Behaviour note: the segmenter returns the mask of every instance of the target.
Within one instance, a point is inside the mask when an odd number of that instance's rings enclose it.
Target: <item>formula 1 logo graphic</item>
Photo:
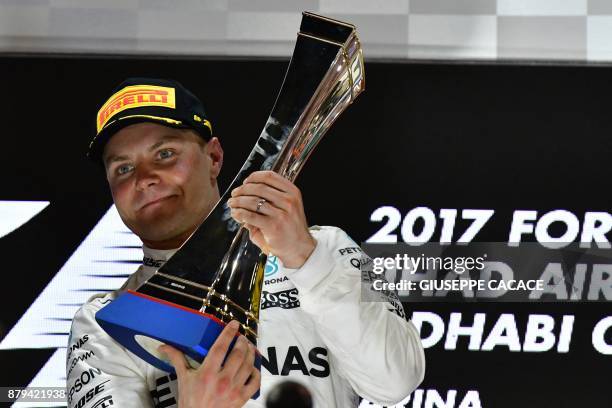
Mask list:
[[[0,201],[0,238],[2,238],[20,227],[29,221],[49,205],[49,201]]]
[[[142,262],[141,240],[126,228],[113,205],[104,215],[56,274],[53,278],[0,343],[0,350],[21,349],[25,348],[58,349],[30,382],[29,387],[65,387],[67,343],[72,319],[78,308],[94,294],[115,290],[131,275]],[[0,236],[5,236],[25,223],[45,208],[50,202],[14,202],[0,201]],[[13,407],[32,406],[23,403],[16,402]],[[102,405],[113,404],[109,400]],[[10,224],[3,221],[9,220]]]

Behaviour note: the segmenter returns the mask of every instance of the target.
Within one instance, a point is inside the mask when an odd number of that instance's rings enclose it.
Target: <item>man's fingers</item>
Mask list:
[[[172,365],[176,371],[178,376],[182,376],[190,367],[184,356],[182,352],[168,345],[159,346],[158,350],[166,355],[169,359]]]
[[[239,323],[233,319],[222,331],[209,351],[205,359],[206,366],[213,367],[218,371],[220,369],[231,342],[237,333],[239,328]]]
[[[262,233],[260,228],[249,224],[242,224],[249,232],[249,239],[256,245],[267,255],[269,255],[271,251]]]
[[[276,207],[274,202],[272,202],[266,199],[266,200],[262,202],[262,198],[258,196],[238,196],[228,200],[232,210],[239,209],[243,209],[258,213],[265,215],[270,215],[276,210],[280,210],[280,208]],[[263,204],[259,205],[260,201]]]
[[[234,383],[239,386],[243,386],[247,381],[252,372],[254,367],[255,351],[255,346],[247,340],[247,354],[244,360],[238,370],[236,374]]]
[[[291,195],[287,193],[278,190],[265,184],[257,183],[247,183],[249,184],[244,184],[232,190],[232,198],[230,202],[232,206],[235,199],[241,196],[255,196],[258,200],[262,198],[276,207],[283,210],[288,211],[291,205]]]
[[[253,366],[249,380],[246,384],[242,389],[242,395],[244,399],[250,399],[261,386],[261,372],[254,367]]]
[[[297,189],[293,183],[279,174],[275,172],[271,171],[256,171],[251,174],[245,179],[244,184],[251,183],[263,183],[273,187],[278,190],[290,193],[294,193]]]
[[[231,216],[236,220],[241,223],[250,225],[250,227],[263,228],[270,223],[270,217],[266,215],[261,214],[251,211],[239,208],[230,210]]]
[[[248,340],[244,336],[240,336],[237,340],[233,348],[224,364],[222,371],[228,377],[233,379],[243,364],[245,359],[248,355]]]

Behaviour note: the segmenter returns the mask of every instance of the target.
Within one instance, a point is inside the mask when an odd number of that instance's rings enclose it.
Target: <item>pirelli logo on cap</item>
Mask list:
[[[106,103],[102,106],[97,115],[97,132],[99,132],[113,116],[124,110],[144,106],[158,106],[176,109],[175,88],[150,85],[134,85],[132,86],[127,86],[110,97]]]

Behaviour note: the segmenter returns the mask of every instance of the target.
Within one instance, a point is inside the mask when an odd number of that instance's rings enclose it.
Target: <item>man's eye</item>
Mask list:
[[[175,154],[172,150],[166,149],[159,151],[158,156],[162,159],[166,159],[171,157]]]
[[[133,167],[134,166],[125,164],[120,166],[117,169],[117,174],[122,175],[126,174],[127,173],[132,170]]]

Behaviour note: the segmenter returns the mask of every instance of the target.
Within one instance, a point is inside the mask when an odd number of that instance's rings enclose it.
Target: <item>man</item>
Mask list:
[[[308,227],[299,188],[274,172],[260,171],[252,173],[232,194],[230,215],[248,228],[251,241],[271,255],[262,293],[258,346],[262,356],[261,395],[257,400],[248,400],[258,379],[252,369],[253,349],[243,342],[234,356],[231,352],[224,366],[220,362],[237,327],[229,324],[215,345],[215,357],[208,356],[198,369],[191,369],[180,352],[167,346],[161,348],[176,369],[176,374],[167,374],[144,362],[112,340],[95,322],[95,313],[123,290],[136,288],[156,271],[191,234],[214,206],[220,197],[217,179],[223,163],[223,151],[197,98],[175,81],[133,78],[123,82],[98,112],[96,136],[90,147],[90,157],[104,165],[112,196],[122,220],[143,241],[144,263],[117,292],[93,297],[76,313],[72,326],[67,363],[67,381],[69,406],[94,407],[99,399],[111,395],[114,406],[205,407],[263,406],[266,394],[276,383],[289,379],[302,383],[310,390],[316,407],[343,407],[358,406],[358,394],[376,403],[391,405],[403,399],[419,385],[424,375],[424,354],[418,333],[412,324],[404,319],[401,305],[396,298],[383,302],[360,302],[360,271],[350,263],[361,250],[343,231],[333,227]]]

